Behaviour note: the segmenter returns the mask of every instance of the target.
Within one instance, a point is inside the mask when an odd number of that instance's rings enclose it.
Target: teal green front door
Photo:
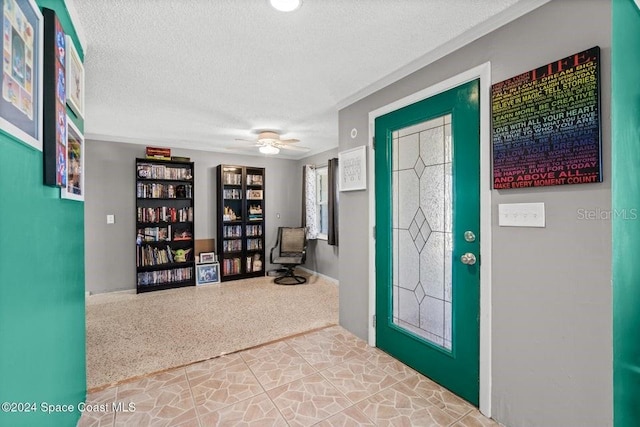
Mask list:
[[[379,117],[375,120],[376,241],[376,346],[477,406],[479,402],[479,351],[480,187],[480,144],[479,81],[475,80]]]

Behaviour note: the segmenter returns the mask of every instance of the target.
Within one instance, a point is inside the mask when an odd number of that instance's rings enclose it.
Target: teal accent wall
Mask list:
[[[76,405],[85,399],[86,389],[85,334],[84,203],[60,199],[60,189],[43,186],[43,154],[5,134],[0,134],[0,238],[0,402],[35,403],[35,411],[28,413],[8,413],[0,410],[0,426],[74,426],[80,416]],[[76,37],[62,0],[36,2],[56,10],[66,31]],[[44,413],[42,404],[59,405],[74,405],[74,412]]]
[[[640,266],[637,257],[640,252],[640,143],[640,80],[637,73],[640,68],[640,11],[633,0],[613,0],[612,25],[612,151],[613,186],[612,205],[614,210],[613,221],[613,291],[614,427],[637,427],[640,419],[640,342],[637,335],[640,330]]]

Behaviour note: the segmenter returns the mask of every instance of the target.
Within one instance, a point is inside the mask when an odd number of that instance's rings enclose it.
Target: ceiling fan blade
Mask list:
[[[303,152],[307,152],[310,151],[310,148],[298,146],[290,145],[281,144],[283,145],[276,145],[277,147],[281,149],[288,150]]]
[[[258,144],[257,141],[253,140],[241,139],[236,138],[235,141],[243,142],[247,142],[252,143],[257,145]]]
[[[299,140],[297,139],[286,139],[284,140],[280,140],[279,143],[284,144],[290,144],[299,142]]]
[[[227,150],[234,151],[255,151],[255,149],[259,146],[228,146],[224,148]]]

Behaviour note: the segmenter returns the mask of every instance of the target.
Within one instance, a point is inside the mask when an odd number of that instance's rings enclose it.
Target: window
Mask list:
[[[329,219],[329,208],[328,204],[329,196],[328,189],[329,191],[328,178],[328,166],[316,167],[316,210],[317,214],[316,221],[316,225],[318,232],[318,239],[327,240]]]

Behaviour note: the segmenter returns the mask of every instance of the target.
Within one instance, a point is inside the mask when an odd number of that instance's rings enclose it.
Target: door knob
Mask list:
[[[463,254],[460,259],[463,264],[470,265],[474,265],[476,262],[476,256],[472,253],[468,252],[464,254]]]

